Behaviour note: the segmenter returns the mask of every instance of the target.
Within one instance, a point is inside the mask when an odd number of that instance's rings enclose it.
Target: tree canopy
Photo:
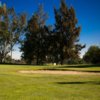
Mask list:
[[[14,8],[7,8],[5,3],[4,5],[0,7],[0,62],[5,62],[5,59],[8,53],[11,52],[12,52],[13,48],[13,47],[20,39],[21,34],[25,24],[26,18],[26,16],[23,12],[21,15],[17,15],[15,12]]]
[[[23,55],[22,56],[26,61],[27,63],[31,64],[34,59],[37,65],[38,64],[42,64],[45,59],[46,53],[46,37],[47,33],[46,32],[46,28],[45,23],[47,18],[47,14],[43,11],[43,7],[44,6],[40,5],[37,12],[35,12],[35,13],[28,22],[27,26],[25,30],[26,37],[24,43],[22,44],[21,51],[23,51]]]
[[[40,5],[38,11],[34,13],[30,20],[28,22],[27,26],[25,30],[26,35],[24,36],[26,37],[24,42],[21,48],[21,50],[23,53],[22,57],[26,60],[26,62],[31,64],[33,60],[35,60],[36,64],[43,64],[43,62],[47,62],[47,61],[63,64],[63,63],[65,59],[70,60],[77,58],[79,58],[79,53],[81,49],[85,47],[85,45],[82,46],[79,42],[80,28],[77,23],[78,23],[77,19],[76,18],[75,12],[73,7],[68,8],[64,0],[61,0],[61,5],[59,9],[54,8],[55,16],[55,23],[54,27],[50,29],[50,27],[46,25],[47,14],[43,11],[43,7],[42,9]]]
[[[75,12],[73,7],[68,8],[64,0],[61,0],[61,5],[59,9],[54,8],[56,9],[54,9],[55,15],[55,22],[56,20],[55,26],[55,30],[57,39],[54,40],[57,41],[57,45],[56,43],[58,54],[57,55],[58,58],[59,56],[61,64],[63,64],[64,59],[71,60],[79,57],[79,52],[83,47],[84,49],[85,45],[81,46],[83,45],[79,44],[79,37],[81,28],[79,27],[77,23],[78,23],[78,21],[76,17]]]
[[[88,50],[83,57],[83,58],[87,63],[100,64],[100,47],[98,46],[91,46]]]

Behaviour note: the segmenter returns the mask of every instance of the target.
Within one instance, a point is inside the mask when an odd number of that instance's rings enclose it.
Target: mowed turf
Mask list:
[[[100,75],[58,75],[40,74],[23,74],[18,72],[21,70],[35,70],[42,69],[63,70],[69,70],[88,71],[100,71],[100,67],[98,66],[59,66],[50,66],[52,65],[46,66],[36,66],[18,65],[0,65],[0,100],[100,100]]]

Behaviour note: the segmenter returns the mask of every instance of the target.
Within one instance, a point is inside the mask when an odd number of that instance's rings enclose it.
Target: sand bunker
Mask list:
[[[52,74],[65,75],[100,75],[100,73],[89,72],[85,72],[71,71],[57,71],[43,70],[39,70],[35,71],[31,70],[30,71],[26,70],[28,71],[22,70],[18,72],[25,74],[23,73],[27,74],[31,74],[29,73],[34,74]]]

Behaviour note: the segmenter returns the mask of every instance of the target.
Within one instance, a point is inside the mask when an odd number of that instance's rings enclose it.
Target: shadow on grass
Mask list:
[[[79,72],[83,72],[94,73],[100,73],[100,71],[98,70],[96,71],[92,70],[94,71],[90,70],[91,71],[85,70],[79,70],[67,69],[59,69],[55,68],[57,69],[49,68],[45,68],[43,69],[38,69],[38,70],[51,71],[72,71],[77,72],[75,71]]]
[[[48,66],[44,64],[45,65],[41,65],[31,64],[23,64],[11,63],[0,63],[0,65],[16,65],[29,66]]]
[[[95,64],[97,65],[68,65],[62,66],[58,66],[58,68],[85,68],[96,67],[100,67],[100,64]]]
[[[71,65],[61,65],[54,67],[57,68],[83,68],[96,67],[100,67],[100,64],[95,64],[83,65],[76,65],[78,64],[74,65],[73,64]],[[46,66],[47,68],[47,65],[46,64],[42,65],[29,64],[23,64],[11,63],[0,63],[0,65],[22,65],[26,66],[24,65],[33,66]],[[55,71],[55,69],[51,67],[53,66],[52,64],[50,69],[53,70],[54,69]]]
[[[68,84],[72,85],[85,84],[89,84],[100,85],[100,82],[90,81],[86,81],[88,82],[57,82],[55,83],[61,85]]]

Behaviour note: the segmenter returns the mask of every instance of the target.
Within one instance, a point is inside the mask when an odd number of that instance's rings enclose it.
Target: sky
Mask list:
[[[78,19],[78,25],[81,26],[80,39],[80,43],[82,44],[86,44],[86,48],[81,51],[81,58],[88,49],[91,45],[99,45],[100,47],[100,0],[65,0],[67,5],[69,6],[67,7],[73,6],[75,10],[77,19]],[[59,8],[60,4],[60,0],[0,0],[2,3],[6,3],[7,7],[14,7],[16,12],[16,13],[20,13],[23,12],[27,13],[27,18],[29,19],[34,13],[37,9],[39,4],[43,4],[44,8],[44,10],[49,16],[49,17],[46,23],[51,25],[53,25],[55,22],[54,15],[54,11],[53,9],[54,7]],[[13,51],[13,58],[18,59],[20,59],[21,52],[19,52],[18,45],[17,45],[13,48],[15,48],[15,51]]]

